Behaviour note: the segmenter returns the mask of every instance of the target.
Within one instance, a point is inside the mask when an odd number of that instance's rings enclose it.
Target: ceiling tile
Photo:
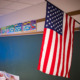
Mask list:
[[[3,16],[5,14],[0,14],[0,16]]]
[[[0,14],[7,14],[13,12],[14,12],[14,10],[8,9],[0,9]]]
[[[37,4],[44,2],[46,0],[18,0],[18,2],[26,3],[30,4],[34,4],[32,5]]]
[[[25,8],[31,6],[31,5],[20,3],[13,2],[15,3],[13,3],[12,1],[12,4],[6,6],[6,9],[12,9],[17,10]]]
[[[8,1],[19,1],[17,0],[5,0]]]
[[[38,4],[36,5],[39,5],[41,3],[45,2],[45,0],[0,0],[0,16],[6,14],[19,10],[30,6]],[[72,12],[70,11],[80,10],[80,0],[48,0],[51,2],[56,6],[66,12]],[[73,18],[80,22],[80,15],[75,15],[77,16],[72,16]]]
[[[8,1],[0,0],[0,8],[3,8],[11,3],[12,2]]]

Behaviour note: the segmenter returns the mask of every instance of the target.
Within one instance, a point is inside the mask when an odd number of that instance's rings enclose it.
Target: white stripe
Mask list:
[[[58,46],[56,56],[55,65],[53,75],[56,75],[57,71],[58,61],[59,63],[58,58],[59,60],[59,55],[60,43],[60,34],[58,34]]]
[[[66,19],[64,18],[66,18],[66,14],[64,13],[63,26],[62,39],[62,48],[61,57],[61,61],[59,69],[59,71],[58,75],[61,76],[62,65],[63,59],[63,50],[64,46],[63,48],[64,42],[64,32]]]
[[[68,19],[67,22],[68,24],[67,28],[68,26],[67,33],[65,46],[65,57],[64,64],[64,68],[63,77],[65,77],[66,71],[66,67],[67,55],[68,48],[69,42],[69,34],[70,36],[69,29],[69,21],[70,17],[68,15]]]
[[[68,78],[68,74],[67,72],[66,78]]]
[[[44,45],[43,49],[41,62],[40,71],[44,70],[43,69],[43,66],[45,57],[47,46],[49,38],[50,30],[51,29],[47,29],[45,37]]]
[[[46,71],[47,74],[49,74],[50,70],[53,57],[54,46],[56,37],[56,32],[54,30],[53,35],[51,47],[50,53],[47,66]]]
[[[73,20],[72,18],[72,22],[71,29],[72,27],[71,32],[71,37],[72,35],[71,40],[71,48],[69,60],[69,66],[68,71],[70,69],[71,61],[72,51],[73,39]]]
[[[69,73],[71,62],[72,50],[72,46],[71,49],[69,59],[68,67],[68,71]],[[66,78],[67,77],[68,79],[68,74],[68,72]]]
[[[72,53],[72,49],[73,37],[73,20],[72,18],[71,25],[71,47],[69,59],[68,68],[68,72],[69,72],[71,64]],[[68,78],[68,73],[67,76]]]

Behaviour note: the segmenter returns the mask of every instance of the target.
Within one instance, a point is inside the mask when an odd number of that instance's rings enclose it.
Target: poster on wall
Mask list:
[[[1,32],[2,34],[6,34],[6,27],[1,27]]]
[[[19,76],[14,75],[6,72],[4,71],[0,71],[0,80],[19,80]]]
[[[14,25],[11,25],[6,27],[7,31],[7,33],[13,33],[14,31]]]
[[[35,33],[36,29],[36,21],[27,21],[29,22],[24,22],[23,25],[23,31],[30,32],[34,31]]]
[[[22,30],[22,23],[19,23],[14,25],[15,27],[15,32],[21,32]]]
[[[1,27],[0,29],[0,35],[1,33]]]
[[[6,80],[19,80],[19,76],[18,76],[11,74],[5,72],[5,74]]]
[[[6,80],[5,76],[3,71],[0,71],[0,80]]]

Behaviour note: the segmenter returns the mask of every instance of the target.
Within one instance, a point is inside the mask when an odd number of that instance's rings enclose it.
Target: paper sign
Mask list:
[[[23,23],[23,31],[29,31],[36,30],[36,21],[31,21]]]
[[[19,32],[22,31],[22,23],[19,23],[14,25],[15,27],[15,32]]]
[[[13,33],[14,31],[14,25],[11,25],[6,27],[7,31],[7,33]]]
[[[1,27],[1,32],[2,34],[6,33],[6,27]]]

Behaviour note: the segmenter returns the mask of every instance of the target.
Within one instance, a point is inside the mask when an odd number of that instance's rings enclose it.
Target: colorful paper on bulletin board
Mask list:
[[[22,31],[22,23],[19,23],[14,25],[15,27],[15,32],[19,32]]]
[[[31,21],[23,23],[23,31],[35,31],[36,29],[36,21]]]
[[[1,29],[1,33],[4,34],[6,33],[6,27],[2,27]]]
[[[11,25],[6,27],[7,31],[7,33],[13,33],[14,31],[14,25]]]
[[[0,35],[1,33],[1,27],[0,29]]]

